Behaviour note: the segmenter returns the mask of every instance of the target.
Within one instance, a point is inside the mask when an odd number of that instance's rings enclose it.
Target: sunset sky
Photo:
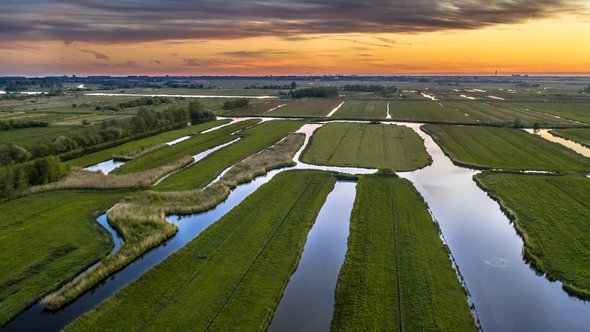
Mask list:
[[[503,74],[520,73],[559,73],[590,74],[590,0],[459,0],[437,1],[415,0],[303,0],[212,1],[120,0],[1,0],[0,5],[0,75],[158,75],[162,74],[185,75],[384,74],[492,74],[496,70]]]

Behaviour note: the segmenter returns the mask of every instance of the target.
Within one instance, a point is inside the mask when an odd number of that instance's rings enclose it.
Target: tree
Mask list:
[[[292,90],[296,89],[297,85],[298,84],[294,81],[292,81],[290,87],[291,91]]]
[[[535,133],[540,131],[540,124],[537,122],[535,122],[533,126],[533,129]]]

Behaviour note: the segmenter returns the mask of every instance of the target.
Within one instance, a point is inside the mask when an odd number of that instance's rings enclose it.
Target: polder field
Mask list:
[[[590,324],[589,296],[590,218],[590,159],[533,133],[534,128],[549,130],[555,135],[590,147],[590,95],[580,92],[590,82],[552,78],[485,78],[360,79],[296,78],[269,78],[192,78],[163,83],[155,79],[148,87],[89,83],[85,89],[65,89],[56,95],[0,94],[0,331],[43,330],[148,330],[277,331],[273,324],[284,301],[290,301],[287,325],[299,331],[301,321],[326,320],[325,331],[454,331],[493,330],[533,318],[549,327],[563,311],[576,318],[558,320],[566,331]],[[325,243],[344,230],[347,239],[340,262],[330,262],[335,273],[327,278],[327,268],[300,274],[335,249],[307,250],[307,243]],[[330,232],[321,232],[318,224],[330,205],[352,212],[335,220]],[[308,317],[304,302],[309,293],[332,304]],[[483,215],[495,215],[492,231],[474,234]],[[527,289],[532,284],[536,292],[510,298],[515,289]],[[517,248],[517,258],[502,255],[506,247]],[[356,185],[349,191],[337,192],[343,182]],[[481,206],[481,215],[470,215],[470,208]],[[524,310],[505,309],[515,303]]]

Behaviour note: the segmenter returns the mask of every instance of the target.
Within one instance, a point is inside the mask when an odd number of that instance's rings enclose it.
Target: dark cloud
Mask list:
[[[125,0],[2,0],[0,4],[0,41],[21,40],[60,40],[68,44],[75,41],[121,43],[144,41],[195,39],[229,39],[273,35],[288,40],[303,40],[315,34],[368,33],[418,33],[454,29],[475,29],[492,25],[524,22],[530,18],[552,17],[561,13],[578,13],[586,11],[582,0],[366,0],[361,2],[357,0],[245,0],[241,1],[225,0]]]
[[[84,49],[80,49],[81,52],[88,53],[94,55],[96,59],[103,60],[110,60],[110,57],[107,55],[103,53],[97,52],[92,50]]]

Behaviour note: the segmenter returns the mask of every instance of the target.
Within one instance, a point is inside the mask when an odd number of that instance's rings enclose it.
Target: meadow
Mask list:
[[[466,299],[466,295],[449,261],[448,250],[439,238],[437,225],[433,221],[421,197],[409,181],[392,176],[381,175],[361,176],[357,188],[357,194],[352,213],[348,249],[344,263],[341,269],[337,286],[335,312],[332,324],[332,331],[476,331],[475,325]]]
[[[312,164],[340,166],[349,166],[398,170],[414,170],[430,164],[430,159],[419,136],[412,129],[403,126],[374,124],[344,123],[329,123],[317,130],[312,137],[309,145],[302,155],[302,161]]]
[[[584,177],[502,174],[485,172],[475,176],[475,180],[495,199],[499,202],[503,209],[515,223],[516,228],[523,238],[525,255],[536,269],[547,274],[550,279],[563,281],[562,287],[567,291],[585,299],[590,298],[590,248],[588,244],[590,205],[586,198],[590,196],[590,179]]]
[[[431,101],[422,99],[420,100],[396,100],[390,102],[390,114],[394,120],[408,121],[425,122],[461,123],[474,123],[476,121],[458,110],[444,106],[438,101]]]
[[[309,171],[290,171],[279,174],[193,240],[162,263],[149,271],[139,279],[103,303],[95,310],[79,319],[68,327],[66,331],[112,329],[127,330],[196,329],[227,330],[239,326],[242,331],[264,330],[269,323],[290,275],[296,268],[307,234],[335,181],[329,173]]]
[[[58,287],[72,278],[87,267],[109,253],[113,244],[110,236],[95,220],[98,215],[127,193],[123,192],[92,192],[61,191],[28,196],[0,204],[0,270],[4,272],[0,273],[0,326],[46,293]]]
[[[565,173],[586,174],[590,168],[590,160],[581,156],[557,143],[553,143],[519,129],[486,127],[439,125],[426,125],[422,127],[424,131],[431,135],[444,151],[457,165],[481,169],[524,170],[547,171]]]
[[[67,165],[82,167],[93,165],[106,160],[111,159],[115,156],[138,150],[142,148],[160,144],[189,135],[196,135],[203,131],[229,122],[229,120],[217,120],[187,127],[162,133],[144,138],[131,141],[117,146],[92,153],[67,161]]]
[[[237,138],[237,136],[232,136],[231,133],[238,131],[257,124],[260,120],[246,120],[203,134],[199,134],[179,143],[160,149],[130,161],[113,171],[113,174],[129,174],[146,171],[180,159],[186,156],[192,156],[221,144],[227,143]]]
[[[347,100],[339,109],[336,113],[334,113],[333,117],[338,118],[345,118],[368,119],[385,119],[387,114],[387,106],[388,102],[379,100],[353,100],[349,101]]]
[[[276,120],[263,123],[239,133],[242,139],[208,156],[202,160],[178,172],[167,178],[153,188],[159,191],[177,191],[197,189],[204,186],[213,180],[225,169],[249,156],[254,154],[276,143],[284,137],[300,128],[304,123],[300,121],[284,120]]]

